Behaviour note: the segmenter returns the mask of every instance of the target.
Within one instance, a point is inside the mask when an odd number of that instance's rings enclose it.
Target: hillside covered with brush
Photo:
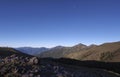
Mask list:
[[[118,62],[120,61],[119,57],[120,59],[120,42],[113,42],[109,43],[105,43],[100,45],[93,45],[87,46],[83,44],[79,44],[72,47],[61,47],[63,46],[59,47],[56,47],[44,52],[41,52],[43,53],[36,55],[39,57],[47,57],[58,58],[62,58],[62,57],[66,58],[70,58],[80,60],[92,60],[103,61],[114,62]]]

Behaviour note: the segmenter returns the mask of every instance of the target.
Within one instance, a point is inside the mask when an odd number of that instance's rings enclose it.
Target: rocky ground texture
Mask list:
[[[105,70],[92,68],[82,67],[67,65],[54,62],[53,62],[49,60],[42,60],[36,57],[26,57],[20,56],[13,55],[6,57],[2,58],[1,56],[0,61],[0,77],[120,77],[119,74],[114,73],[109,71],[109,72]]]

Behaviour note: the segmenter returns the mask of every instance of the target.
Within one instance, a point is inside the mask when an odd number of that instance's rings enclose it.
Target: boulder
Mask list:
[[[32,64],[38,64],[39,63],[39,59],[36,57],[32,57],[31,59],[30,57],[29,63]]]

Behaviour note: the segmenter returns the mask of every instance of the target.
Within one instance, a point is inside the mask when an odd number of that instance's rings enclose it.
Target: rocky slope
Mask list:
[[[67,59],[63,58],[59,59],[45,58],[40,58],[28,55],[20,52],[16,50],[15,49],[2,47],[1,49],[0,47],[0,77],[120,77],[120,72],[119,72],[120,67],[120,63],[108,63],[88,61],[80,61],[72,59]]]
[[[0,63],[0,77],[120,77],[120,75],[117,73],[108,71],[108,70],[96,68],[92,68],[92,67],[90,68],[86,66],[87,67],[73,65],[65,63],[64,62],[64,61],[70,63],[66,60],[67,59],[63,60],[63,62],[59,59],[49,59],[51,58],[44,59],[40,59],[36,57],[23,57],[19,56],[19,57],[15,55],[10,55],[12,56],[8,56],[4,58],[2,58],[2,61]]]

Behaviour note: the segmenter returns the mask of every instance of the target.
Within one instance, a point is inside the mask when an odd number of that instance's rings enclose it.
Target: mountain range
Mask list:
[[[39,54],[36,55],[39,57],[43,57],[41,58],[45,57],[43,58],[47,57],[58,58],[70,58],[80,60],[92,60],[103,61],[114,62],[118,62],[120,61],[119,57],[120,59],[120,42],[112,42],[110,43],[106,43],[99,45],[93,45],[95,44],[88,46],[83,44],[79,44],[72,47],[61,47],[63,46],[59,47],[55,47],[50,49],[50,50],[43,52]]]
[[[81,44],[81,43],[71,47],[59,46],[58,46],[51,48],[47,48],[43,47],[39,48],[25,47],[15,48],[18,50],[24,53],[25,53],[36,56],[42,58],[52,57],[53,58],[68,58],[80,60],[90,60],[105,61],[112,62],[116,62],[120,61],[120,42],[111,42],[109,43],[104,43],[100,45],[97,45],[93,44],[88,46],[83,44]]]
[[[42,47],[38,48],[28,47],[20,47],[18,48],[14,48],[17,50],[31,55],[40,54],[42,52],[49,50],[49,48]]]
[[[72,47],[57,46],[49,49],[43,48],[43,52],[41,48],[41,51],[39,51],[39,48],[34,54],[35,56],[28,55],[31,54],[30,52],[32,52],[35,50],[27,52],[22,50],[20,51],[13,48],[4,47],[0,47],[0,69],[1,67],[0,73],[0,77],[8,77],[8,75],[12,75],[11,76],[15,75],[14,77],[26,77],[30,74],[27,73],[23,76],[22,76],[24,71],[25,74],[26,71],[31,73],[34,75],[33,77],[37,74],[41,77],[62,77],[66,76],[67,77],[120,77],[120,42],[113,42],[109,43],[105,43],[100,45],[95,45],[93,44],[89,46],[80,43]],[[29,63],[34,63],[32,62],[38,62],[38,64],[31,64]],[[36,71],[35,70],[39,70],[36,74]],[[29,50],[29,46],[28,49],[26,48],[28,50]],[[29,54],[25,54],[28,53],[30,53]],[[20,70],[21,70],[23,71],[21,72]],[[56,75],[60,74],[59,75],[59,76]],[[37,56],[39,57],[34,57]],[[31,71],[32,68],[32,73]],[[16,76],[19,75],[21,76]],[[15,53],[15,57],[14,55]],[[19,68],[23,68],[21,69]],[[25,52],[27,53],[24,53]],[[35,54],[36,53],[38,54]],[[9,72],[10,71],[12,72]]]

